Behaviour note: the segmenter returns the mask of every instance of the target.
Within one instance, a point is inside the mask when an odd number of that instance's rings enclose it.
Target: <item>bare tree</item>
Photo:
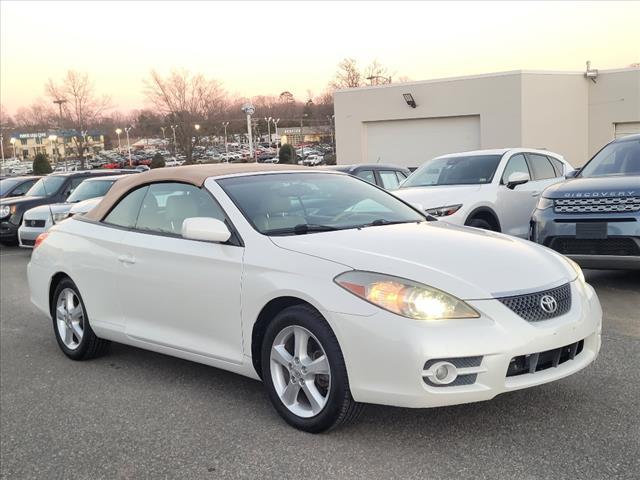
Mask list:
[[[105,111],[110,108],[111,102],[109,96],[98,96],[95,92],[94,85],[87,74],[69,70],[61,82],[57,83],[50,79],[46,85],[45,89],[49,97],[61,105],[63,113],[63,121],[69,125],[60,125],[60,127],[70,126],[74,131],[73,141],[81,163],[81,168],[85,168],[85,152],[87,148],[86,136],[88,129],[96,125]]]
[[[43,99],[39,99],[28,107],[21,108],[16,112],[15,119],[16,124],[21,128],[26,129],[46,129],[53,122],[55,115],[54,109],[49,105],[45,103]]]
[[[387,68],[380,63],[377,59],[374,59],[371,64],[366,67],[364,75],[365,79],[370,81],[370,85],[378,85],[391,83],[392,79],[392,76]]]
[[[193,149],[197,140],[197,132],[195,126],[224,109],[226,96],[220,82],[213,79],[208,79],[200,74],[192,74],[186,70],[175,70],[165,77],[161,76],[158,72],[152,71],[149,78],[145,83],[145,92],[148,100],[160,113],[164,114],[172,125],[176,125],[176,138],[185,154],[187,163],[192,163]]]
[[[333,79],[330,83],[331,88],[335,90],[337,89],[352,88],[363,86],[363,77],[357,65],[357,61],[352,58],[344,58],[338,65],[338,69]]]

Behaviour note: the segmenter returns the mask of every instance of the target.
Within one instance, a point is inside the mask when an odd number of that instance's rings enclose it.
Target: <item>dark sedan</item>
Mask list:
[[[408,168],[390,164],[354,164],[352,165],[337,165],[324,167],[328,169],[344,172],[363,179],[371,183],[387,190],[392,190],[397,189],[402,182],[409,176],[411,172]]]

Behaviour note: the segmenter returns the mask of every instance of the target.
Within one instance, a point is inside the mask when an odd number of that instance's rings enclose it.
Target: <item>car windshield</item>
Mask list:
[[[0,180],[0,196],[4,195],[12,189],[23,180],[16,178],[8,178],[6,179]]]
[[[246,176],[221,179],[217,181],[257,231],[267,235],[293,235],[335,230],[369,227],[399,223],[419,222],[424,221],[425,217],[392,195],[364,181],[348,175],[327,173],[284,173]]]
[[[640,139],[633,139],[609,144],[597,153],[583,168],[579,174],[579,177],[626,176],[624,175],[640,175]]]
[[[115,181],[115,179],[111,179],[109,180],[95,180],[85,181],[80,184],[67,199],[67,203],[75,203],[92,198],[104,196],[107,191],[108,191]]]
[[[60,187],[64,184],[66,177],[62,176],[48,176],[41,179],[32,186],[27,192],[25,196],[50,196],[56,194]]]
[[[473,155],[471,156],[460,156],[437,158],[428,161],[408,177],[403,183],[400,188],[427,186],[452,185],[485,184],[491,182],[502,155]]]

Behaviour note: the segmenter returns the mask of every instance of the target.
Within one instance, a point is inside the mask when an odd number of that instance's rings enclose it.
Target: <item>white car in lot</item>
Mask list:
[[[364,403],[421,408],[488,400],[496,395],[557,380],[583,369],[595,359],[600,349],[602,311],[597,297],[574,262],[537,244],[491,232],[433,221],[389,193],[358,178],[338,172],[283,165],[230,164],[161,169],[121,179],[91,212],[66,220],[39,237],[27,269],[32,302],[52,320],[55,337],[62,351],[74,361],[99,355],[111,340],[199,362],[262,380],[276,411],[290,424],[305,431],[320,432],[354,419]]]
[[[445,155],[427,161],[406,180],[394,194],[406,201],[426,210],[430,214],[452,223],[492,230],[528,239],[530,220],[541,192],[549,186],[564,180],[566,174],[575,169],[560,155],[549,151],[518,148],[483,150]]]

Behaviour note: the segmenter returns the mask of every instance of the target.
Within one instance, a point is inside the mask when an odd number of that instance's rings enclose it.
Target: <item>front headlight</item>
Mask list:
[[[2,205],[4,206],[0,206],[0,219],[3,219],[10,216],[10,206],[6,205]]]
[[[402,278],[370,272],[352,271],[337,276],[334,281],[343,288],[353,294],[381,308],[405,317],[418,320],[430,320],[476,318],[480,317],[479,313],[463,301],[438,289],[424,285]]]
[[[570,265],[573,268],[577,275],[577,279],[583,286],[586,285],[586,281],[584,275],[584,274],[580,266],[574,261],[567,257],[564,257],[565,259]]]
[[[549,209],[547,208],[553,207],[554,203],[554,201],[555,200],[544,197],[539,197],[536,208],[542,210]]]
[[[59,212],[55,213],[52,213],[52,219],[54,224],[58,223],[67,218],[68,216],[68,212]]]
[[[459,210],[462,206],[462,204],[458,204],[456,205],[452,205],[439,207],[435,208],[427,209],[425,212],[433,216],[438,217],[450,216]]]

